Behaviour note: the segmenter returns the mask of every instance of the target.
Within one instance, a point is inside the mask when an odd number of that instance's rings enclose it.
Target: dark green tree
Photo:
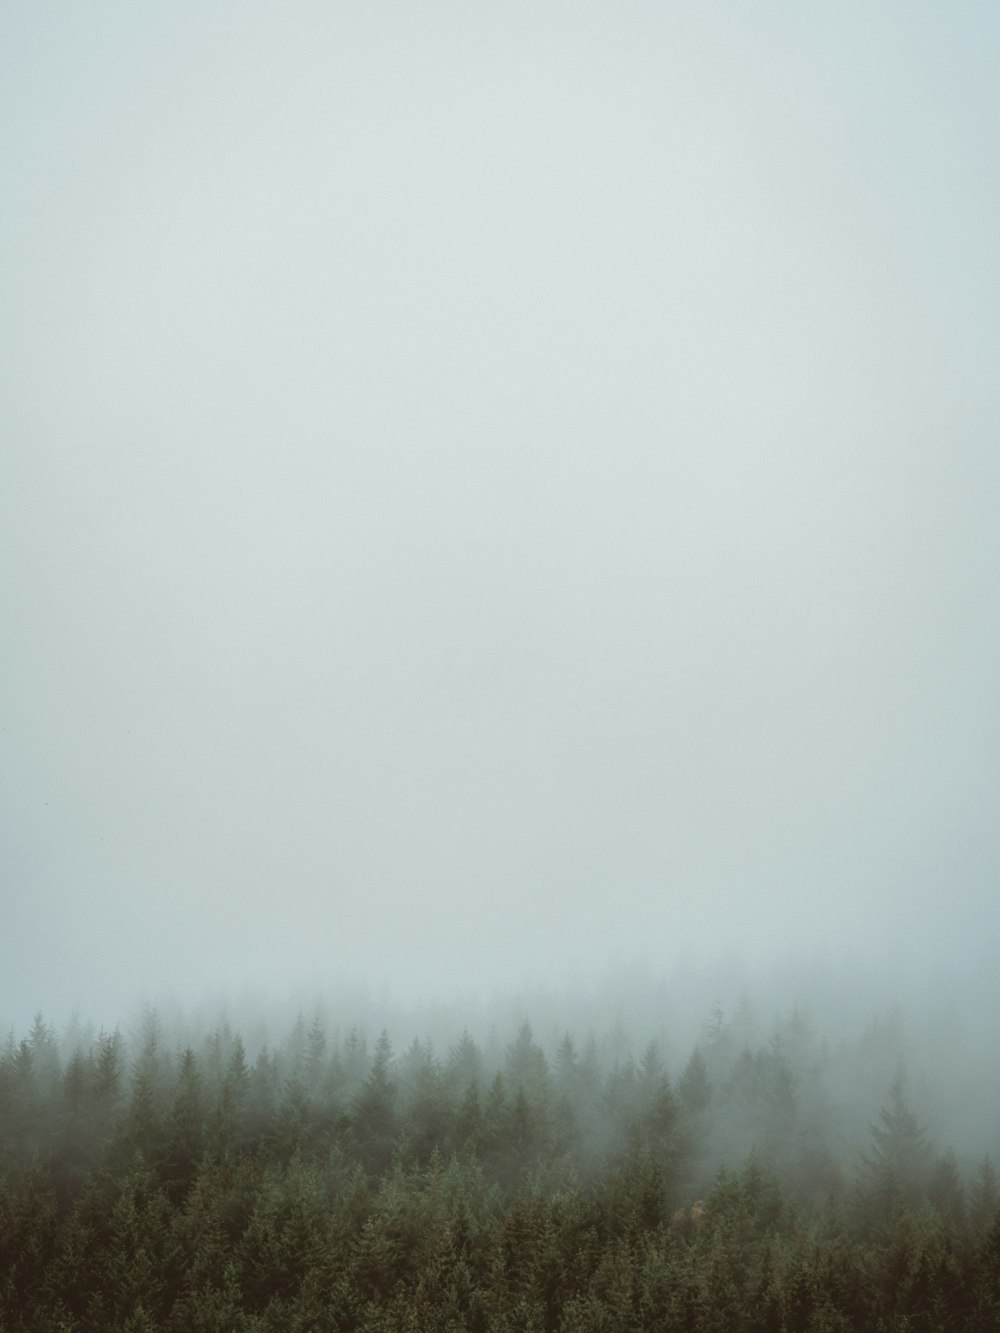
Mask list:
[[[483,1118],[478,1085],[475,1081],[470,1081],[455,1114],[453,1140],[455,1149],[462,1154],[475,1156],[481,1145],[483,1133]]]
[[[968,1220],[964,1189],[954,1153],[950,1150],[937,1157],[931,1173],[928,1186],[928,1199],[951,1235],[957,1240],[963,1237]]]
[[[707,1110],[712,1098],[712,1091],[705,1060],[699,1048],[695,1047],[683,1071],[678,1084],[677,1093],[681,1111],[688,1116],[696,1115]]]
[[[377,1174],[385,1170],[389,1164],[398,1126],[396,1112],[397,1088],[390,1074],[392,1051],[388,1033],[383,1029],[377,1042],[371,1067],[353,1106],[352,1123],[355,1137],[367,1169]]]
[[[970,1192],[969,1207],[969,1220],[977,1234],[982,1235],[988,1230],[996,1218],[1000,1207],[1000,1191],[995,1170],[991,1158],[987,1154],[980,1163]]]
[[[482,1084],[483,1074],[483,1058],[478,1046],[466,1028],[449,1051],[445,1066],[445,1077],[454,1097],[462,1096],[470,1083]]]
[[[161,1167],[161,1177],[169,1197],[175,1201],[184,1197],[193,1182],[205,1148],[205,1112],[202,1082],[194,1050],[188,1046],[181,1057],[177,1086],[165,1126]]]
[[[863,1159],[870,1177],[879,1188],[888,1189],[890,1195],[897,1189],[901,1200],[911,1206],[926,1192],[931,1154],[926,1132],[906,1101],[902,1077],[897,1075],[890,1088],[887,1103],[880,1109],[878,1123],[871,1126],[871,1143]]]

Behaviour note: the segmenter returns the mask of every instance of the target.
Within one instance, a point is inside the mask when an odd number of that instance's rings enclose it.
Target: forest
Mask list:
[[[634,1049],[626,1030],[538,1035],[525,1017],[506,1034],[461,1032],[441,1048],[419,1036],[395,1047],[392,1034],[301,1014],[272,1042],[246,1042],[232,1023],[178,1026],[148,1007],[127,1032],[90,1029],[76,1020],[59,1033],[40,1013],[24,1035],[11,1031],[0,1054],[0,1328],[6,1333],[143,1333],[150,1330],[483,1333],[792,1332],[1000,1330],[1000,1191],[991,1157],[935,1141],[911,1086],[892,1023],[874,1019],[853,1042],[828,1043],[795,1009],[762,1038],[715,1010],[691,1049],[672,1068],[655,1038]],[[844,1090],[882,1088],[865,1117]]]

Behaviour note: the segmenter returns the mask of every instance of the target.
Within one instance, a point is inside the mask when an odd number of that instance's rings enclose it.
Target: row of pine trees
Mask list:
[[[468,1330],[695,1330],[1000,1329],[1000,1199],[990,1157],[970,1163],[931,1143],[898,1067],[884,1069],[883,1098],[861,1135],[837,1110],[827,1049],[793,1020],[762,1044],[738,1046],[717,1015],[680,1068],[670,1072],[655,1041],[633,1054],[620,1032],[578,1043],[567,1033],[543,1046],[525,1021],[509,1040],[479,1043],[466,1031],[440,1055],[424,1040],[394,1051],[390,1036],[297,1021],[283,1041],[251,1051],[227,1024],[178,1041],[149,1010],[134,1034],[69,1032],[59,1038],[40,1015],[24,1038],[11,1034],[0,1056],[0,1330]]]

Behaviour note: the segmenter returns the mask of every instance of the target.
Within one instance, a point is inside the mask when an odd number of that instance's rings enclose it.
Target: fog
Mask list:
[[[999,15],[987,4],[521,4],[7,4],[0,16],[0,140],[6,187],[0,219],[0,610],[3,626],[0,684],[0,1021],[80,1011],[109,1024],[144,997],[289,996],[354,985],[404,1005],[548,989],[582,996],[623,976],[699,976],[692,1005],[750,982],[791,1001],[793,977],[863,978],[873,1005],[911,1000],[977,1021],[995,1000],[1000,787],[1000,451]]]

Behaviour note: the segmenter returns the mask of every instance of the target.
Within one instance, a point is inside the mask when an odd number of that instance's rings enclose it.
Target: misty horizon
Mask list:
[[[75,1008],[110,1025],[142,1002],[367,987],[410,1005],[550,988],[582,994],[616,969],[667,977],[729,959],[734,976],[823,964],[884,997],[973,1013],[996,1005],[1000,488],[996,15],[850,3],[830,13],[628,5],[379,8],[215,4],[166,14],[114,2],[97,12],[12,6],[0,21],[0,124],[9,200],[0,225],[4,382],[0,490],[4,664],[0,722],[4,931],[0,945],[0,1020],[22,1029],[37,1009],[60,1022]]]

